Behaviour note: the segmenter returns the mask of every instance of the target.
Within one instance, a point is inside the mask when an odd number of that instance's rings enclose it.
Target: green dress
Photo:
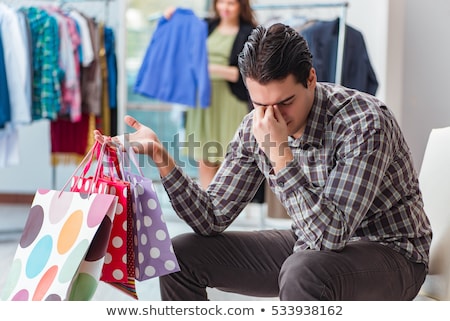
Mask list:
[[[201,160],[205,160],[213,163],[222,161],[225,155],[229,141],[232,139],[237,129],[243,118],[248,113],[247,103],[240,100],[231,92],[228,82],[226,80],[211,76],[211,105],[207,108],[188,108],[186,115],[186,140],[188,143],[188,154],[197,161]],[[207,42],[209,64],[229,65],[229,57],[236,35],[223,35],[216,28],[209,36]]]

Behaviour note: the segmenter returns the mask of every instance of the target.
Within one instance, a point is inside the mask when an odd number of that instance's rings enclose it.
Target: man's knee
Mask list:
[[[327,286],[327,281],[331,278],[326,266],[328,265],[325,252],[306,250],[295,253],[288,257],[281,268],[279,279],[280,295],[280,300],[332,300],[330,290]]]
[[[172,242],[173,248],[178,260],[182,260],[186,257],[191,257],[197,253],[199,253],[199,243],[204,237],[194,233],[185,233],[176,236],[172,238]]]
[[[192,245],[190,244],[195,241],[196,234],[194,233],[185,233],[174,236],[172,239],[172,242],[174,249],[182,249],[186,247],[188,248]]]

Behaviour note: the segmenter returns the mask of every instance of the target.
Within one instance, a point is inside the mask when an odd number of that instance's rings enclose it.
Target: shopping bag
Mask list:
[[[120,168],[114,155],[114,150],[98,143],[95,143],[93,150],[99,164],[93,176],[87,176],[94,158],[89,160],[83,170],[83,175],[74,177],[70,190],[84,192],[92,188],[94,192],[116,195],[118,199],[118,203],[112,224],[111,233],[108,243],[105,257],[100,263],[102,267],[101,269],[100,280],[112,285],[126,293],[137,299],[134,276],[134,255],[128,255],[128,249],[132,247],[132,210],[130,184],[119,177],[123,174],[114,170]],[[102,146],[104,149],[104,153],[100,152]]]
[[[134,257],[132,248],[133,244],[133,225],[132,200],[129,182],[123,181],[119,179],[113,179],[109,177],[105,177],[99,180],[105,182],[110,186],[110,193],[119,196],[118,206],[122,207],[120,220],[114,220],[106,257],[103,266],[101,280],[115,287],[138,300],[135,284],[135,268]]]
[[[65,186],[61,191],[55,190],[38,189],[35,194],[23,232],[19,242],[7,280],[2,293],[2,299],[7,300],[25,301],[30,300],[73,300],[72,291],[76,292],[79,299],[89,299],[95,291],[98,281],[95,275],[91,275],[88,267],[81,268],[82,262],[86,259],[104,256],[108,239],[118,200],[116,196],[107,194],[70,192],[65,191]]]
[[[134,205],[134,222],[133,226],[134,242],[135,269],[135,276],[137,280],[142,281],[180,271],[179,264],[173,249],[172,243],[157,194],[154,187],[152,180],[144,176],[142,170],[138,165],[134,151],[130,147],[126,154],[120,153],[122,159],[126,160],[125,164],[133,164],[138,173],[133,172],[130,167],[130,170],[123,169],[126,179],[130,182]]]

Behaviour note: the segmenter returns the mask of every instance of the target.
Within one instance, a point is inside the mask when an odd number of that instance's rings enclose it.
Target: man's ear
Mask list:
[[[309,87],[315,88],[316,83],[317,81],[317,77],[315,69],[312,67],[310,70],[309,75],[307,80],[308,88],[311,88]]]

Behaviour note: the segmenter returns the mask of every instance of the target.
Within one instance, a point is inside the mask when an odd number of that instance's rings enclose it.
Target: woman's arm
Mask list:
[[[239,80],[239,69],[235,66],[228,66],[213,64],[209,64],[208,68],[209,70],[210,75],[212,75],[217,76],[226,80],[227,81],[235,83]]]

